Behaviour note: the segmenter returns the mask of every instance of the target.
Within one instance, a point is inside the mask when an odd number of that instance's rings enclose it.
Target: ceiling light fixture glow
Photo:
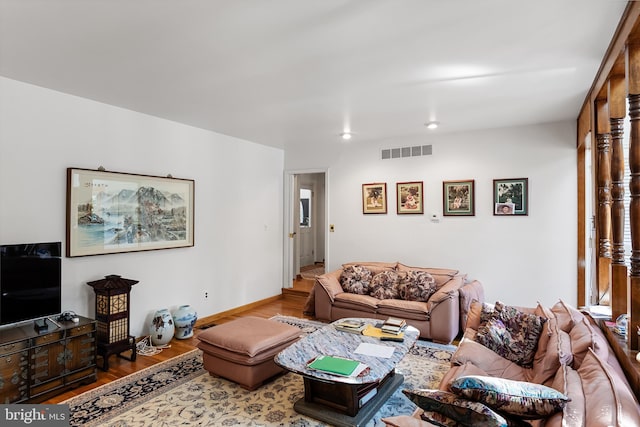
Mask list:
[[[344,132],[339,135],[345,140],[350,140],[352,138],[352,134],[349,132]]]
[[[438,128],[439,124],[439,122],[435,121],[430,121],[426,123],[425,122],[425,126],[429,129],[434,129]]]

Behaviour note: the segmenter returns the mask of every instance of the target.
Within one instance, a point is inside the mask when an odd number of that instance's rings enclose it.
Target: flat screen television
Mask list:
[[[4,325],[29,320],[35,320],[61,313],[61,242],[17,244],[0,245],[0,324]]]

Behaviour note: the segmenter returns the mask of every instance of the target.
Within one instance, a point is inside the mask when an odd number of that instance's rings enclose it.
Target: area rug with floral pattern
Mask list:
[[[211,375],[202,368],[202,354],[199,349],[185,354],[110,383],[63,402],[70,406],[70,426],[236,426],[298,426],[313,427],[326,425],[316,420],[294,412],[293,404],[304,395],[303,377],[292,373],[283,374],[254,391],[248,391],[225,379]],[[449,362],[455,347],[441,345],[419,340],[397,367],[397,371],[404,375],[405,381],[366,426],[383,426],[382,417],[403,414],[411,414],[416,407],[400,391],[404,388],[435,388],[449,367]],[[275,316],[276,320],[300,327],[303,332],[309,333],[324,325],[319,322],[285,316]]]

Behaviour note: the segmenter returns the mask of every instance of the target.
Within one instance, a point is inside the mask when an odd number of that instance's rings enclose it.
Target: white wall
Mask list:
[[[41,88],[0,77],[0,243],[23,243],[65,240],[66,167],[94,169],[101,165],[112,171],[195,179],[195,247],[187,248],[63,259],[63,310],[72,310],[82,315],[92,316],[94,312],[94,292],[86,283],[112,273],[140,281],[133,289],[131,297],[131,329],[136,336],[145,335],[149,318],[157,308],[172,308],[191,303],[202,317],[240,306],[258,300],[280,294],[283,280],[282,273],[283,151],[119,108]],[[209,291],[209,299],[204,298],[204,291]]]
[[[488,301],[501,300],[509,304],[532,306],[538,301],[551,306],[559,298],[576,305],[577,271],[577,225],[575,123],[564,122],[534,126],[507,128],[455,134],[429,135],[425,138],[364,143],[327,144],[316,151],[287,149],[285,155],[285,170],[326,167],[329,171],[329,224],[335,224],[335,233],[329,233],[327,269],[334,269],[344,262],[363,260],[398,261],[411,265],[455,268],[484,283]],[[493,178],[529,178],[529,216],[509,217],[493,216]],[[476,211],[475,217],[442,217],[442,181],[475,179]],[[405,181],[424,181],[425,215],[396,215],[395,183]],[[388,215],[362,215],[361,184],[386,181],[388,194]],[[433,144],[433,156],[380,161],[381,148]],[[429,216],[435,212],[440,216],[440,223],[430,223]]]

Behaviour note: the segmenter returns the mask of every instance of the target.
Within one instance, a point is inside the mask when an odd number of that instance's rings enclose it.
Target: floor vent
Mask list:
[[[381,159],[383,160],[413,157],[421,156],[432,155],[432,145],[424,145],[420,146],[416,146],[395,148],[381,149]]]

